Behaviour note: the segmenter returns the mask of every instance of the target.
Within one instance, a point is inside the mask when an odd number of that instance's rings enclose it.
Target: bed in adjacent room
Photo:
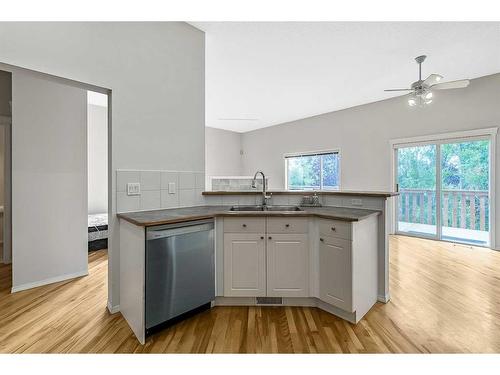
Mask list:
[[[107,249],[108,245],[108,216],[107,212],[102,214],[88,214],[88,250],[90,251],[103,249]]]

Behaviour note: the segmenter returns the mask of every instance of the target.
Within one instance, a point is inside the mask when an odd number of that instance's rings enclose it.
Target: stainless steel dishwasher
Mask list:
[[[146,231],[146,269],[145,312],[146,336],[185,317],[208,308],[215,297],[214,224],[213,219],[158,226],[148,227]]]

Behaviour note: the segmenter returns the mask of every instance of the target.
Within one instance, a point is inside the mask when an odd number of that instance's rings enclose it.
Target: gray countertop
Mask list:
[[[212,218],[217,216],[238,217],[291,217],[312,216],[330,219],[352,222],[359,221],[374,215],[379,215],[381,211],[362,209],[325,206],[321,207],[302,207],[303,211],[230,211],[231,206],[197,206],[193,207],[179,208],[148,211],[141,211],[116,214],[120,218],[138,226],[151,226]]]

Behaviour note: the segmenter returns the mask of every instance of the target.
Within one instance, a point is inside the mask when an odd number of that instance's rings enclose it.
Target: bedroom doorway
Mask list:
[[[10,140],[12,116],[12,74],[6,71],[0,70],[0,271],[0,281],[7,278],[1,275],[10,271],[11,258],[10,233],[10,157]],[[0,287],[5,287],[6,283],[1,283]]]
[[[88,178],[88,251],[104,250],[108,248],[108,95],[102,93],[91,91],[87,91],[87,146]]]

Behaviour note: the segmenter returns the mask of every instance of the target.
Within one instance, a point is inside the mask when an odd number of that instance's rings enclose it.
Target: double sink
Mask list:
[[[247,211],[251,212],[252,211],[273,211],[288,212],[303,211],[303,209],[298,206],[293,206],[271,205],[251,205],[247,206],[239,205],[238,206],[234,206],[230,208],[230,211]]]

